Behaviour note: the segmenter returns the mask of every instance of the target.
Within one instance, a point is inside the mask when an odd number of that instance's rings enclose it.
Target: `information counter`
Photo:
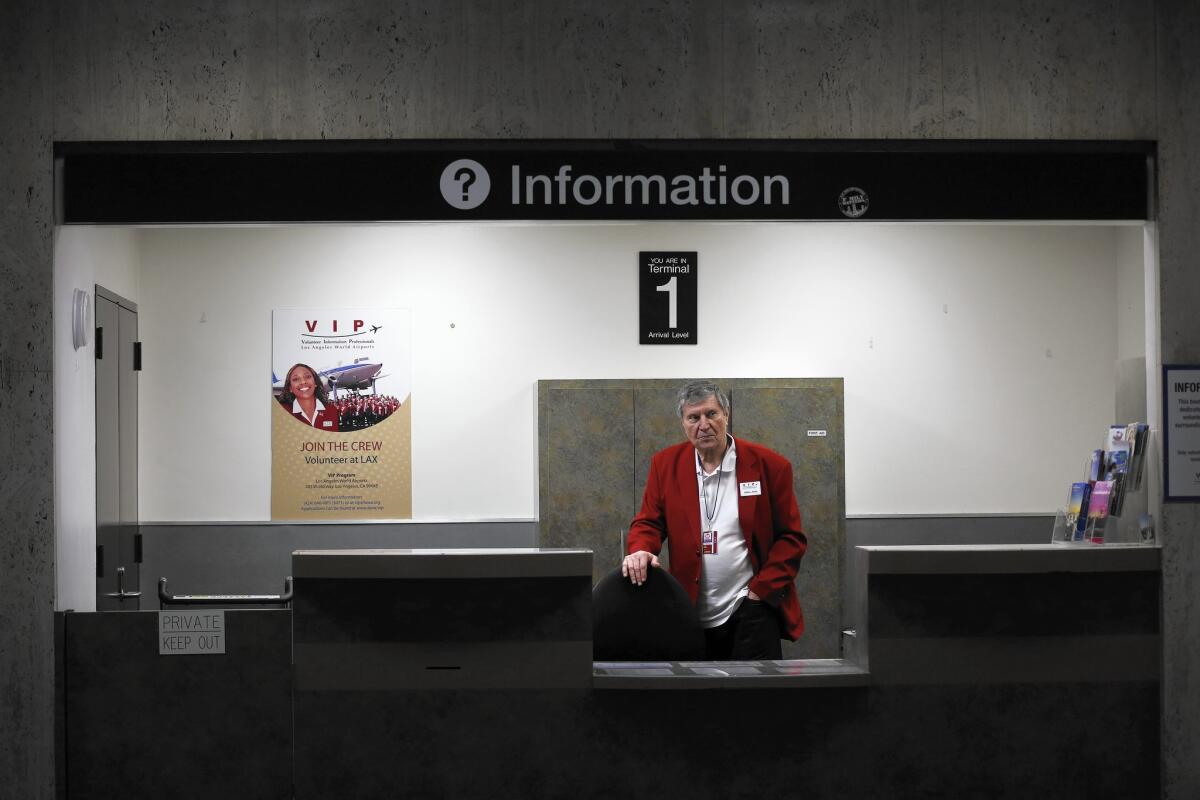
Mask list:
[[[1148,547],[1045,546],[862,547],[855,552],[843,658],[770,662],[592,663],[589,551],[311,551],[295,553],[295,596],[292,611],[228,611],[223,654],[164,657],[154,644],[158,612],[62,614],[60,677],[66,796],[304,798],[650,798],[805,797],[1154,798],[1159,796],[1159,550]],[[189,769],[201,762],[221,769]]]
[[[630,662],[589,664],[590,679],[482,686],[425,683],[422,687],[351,686],[356,670],[346,662],[341,688],[306,686],[305,566],[332,556],[297,554],[296,798],[326,797],[355,784],[364,796],[385,797],[393,789],[415,797],[724,797],[739,796],[1154,797],[1158,790],[1158,550],[1140,547],[1073,548],[1050,546],[866,547],[857,549],[843,658],[768,662]],[[533,631],[549,631],[537,614],[526,618],[530,632],[514,634],[515,617],[496,631],[506,640],[529,641],[529,653],[541,652]],[[447,582],[490,571],[488,553],[470,553],[463,562],[475,565]],[[410,557],[363,553],[354,559],[392,559],[388,564],[417,563]],[[497,609],[522,602],[504,593],[491,599]],[[452,607],[456,591],[432,591]],[[530,657],[529,675],[544,670]],[[397,574],[395,592],[411,576]],[[497,565],[517,553],[495,554]],[[362,628],[343,620],[342,630]]]

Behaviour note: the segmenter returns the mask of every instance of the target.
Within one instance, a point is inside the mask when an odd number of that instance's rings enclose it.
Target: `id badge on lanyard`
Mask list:
[[[718,532],[714,530],[710,531],[701,531],[701,550],[704,555],[716,555],[718,551]]]

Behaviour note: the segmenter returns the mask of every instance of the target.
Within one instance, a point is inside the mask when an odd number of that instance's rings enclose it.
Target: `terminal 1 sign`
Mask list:
[[[698,253],[693,251],[689,252],[642,251],[639,255],[639,306],[640,344],[698,344],[698,339]]]

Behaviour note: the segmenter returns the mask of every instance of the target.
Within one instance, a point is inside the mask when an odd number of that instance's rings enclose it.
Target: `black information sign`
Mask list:
[[[1152,142],[994,142],[691,140],[408,140],[365,142],[134,142],[56,143],[55,150],[62,187],[61,222],[91,224],[253,222],[564,220],[1137,220],[1150,218]]]
[[[697,252],[659,251],[644,251],[639,253],[639,324],[641,344],[698,344],[697,321],[697,299],[698,263]]]

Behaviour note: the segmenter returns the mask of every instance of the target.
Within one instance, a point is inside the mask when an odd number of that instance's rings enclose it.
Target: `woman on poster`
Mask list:
[[[304,363],[297,363],[290,368],[283,383],[283,389],[279,396],[280,403],[298,420],[305,424],[320,430],[339,431],[338,409],[330,403],[326,390],[316,371]]]

